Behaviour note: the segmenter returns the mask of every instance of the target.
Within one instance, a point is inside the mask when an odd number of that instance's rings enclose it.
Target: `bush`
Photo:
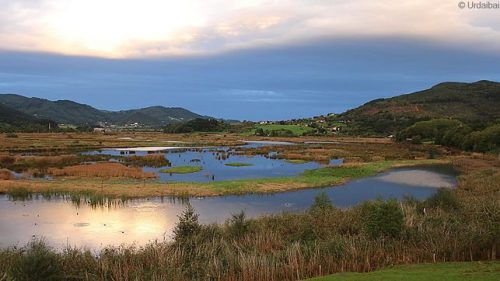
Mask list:
[[[14,163],[16,159],[14,157],[7,155],[0,155],[0,167],[4,168],[8,168]]]
[[[257,136],[265,136],[265,133],[263,129],[262,128],[258,128],[256,129],[254,134]]]
[[[364,215],[366,219],[365,226],[367,233],[373,238],[377,238],[386,236],[395,238],[399,237],[404,227],[404,215],[396,200],[389,200],[388,202],[380,201],[369,203],[365,206]]]
[[[442,188],[437,191],[434,195],[425,200],[425,206],[430,208],[434,208],[438,207],[444,210],[448,211],[455,210],[459,209],[459,204],[458,200],[454,194],[451,190]]]
[[[63,280],[62,271],[58,255],[51,250],[42,240],[34,240],[29,243],[27,249],[11,269],[9,274],[14,280],[23,281],[42,281]]]

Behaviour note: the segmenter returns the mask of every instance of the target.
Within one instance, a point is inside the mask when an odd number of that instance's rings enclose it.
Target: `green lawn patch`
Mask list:
[[[302,164],[310,162],[305,160],[299,159],[287,159],[286,162],[293,164]]]
[[[160,172],[165,173],[173,173],[180,174],[193,173],[201,171],[203,168],[200,166],[176,166],[178,167],[167,168],[169,169],[164,169],[160,170]]]
[[[231,163],[226,163],[224,164],[225,166],[238,167],[253,166],[253,164],[249,163],[233,162],[229,162]]]
[[[283,131],[287,130],[292,132],[294,136],[300,136],[307,132],[313,131],[315,129],[306,126],[300,125],[291,125],[269,124],[264,124],[262,125],[254,125],[252,129],[246,134],[249,135],[254,135],[256,130],[261,129],[264,131],[272,132],[273,131]]]
[[[367,273],[340,273],[322,277],[307,279],[310,281],[370,281],[394,281],[398,280],[419,281],[443,281],[441,280],[454,281],[456,280],[465,281],[471,280],[486,281],[500,280],[500,262],[466,262],[462,263],[449,263],[427,264],[396,266],[392,268],[379,270]]]

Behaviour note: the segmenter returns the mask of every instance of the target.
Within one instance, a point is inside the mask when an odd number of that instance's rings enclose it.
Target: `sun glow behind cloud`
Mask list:
[[[309,40],[314,38],[371,37],[381,37],[385,36],[417,38],[453,45],[467,45],[500,50],[500,10],[475,10],[459,9],[456,1],[411,0],[407,1],[331,0],[245,0],[241,1],[223,0],[186,0],[182,1],[156,0],[0,0],[0,39],[3,43],[2,49],[33,51],[45,51],[58,53],[110,57],[135,57],[215,53],[234,49]]]
[[[96,0],[77,1],[73,0],[55,7],[46,17],[48,31],[57,39],[69,45],[98,52],[110,53],[124,47],[131,41],[151,41],[162,39],[169,41],[180,41],[189,40],[189,37],[184,37],[178,33],[184,29],[202,27],[206,20],[196,3],[181,1],[144,0],[140,1],[106,0],[108,1]]]

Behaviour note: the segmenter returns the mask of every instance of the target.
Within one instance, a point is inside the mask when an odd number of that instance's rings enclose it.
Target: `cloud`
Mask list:
[[[311,41],[298,45],[235,51],[212,56],[194,57],[187,56],[156,59],[113,59],[67,56],[42,53],[10,52],[0,52],[0,93],[15,93],[52,99],[70,99],[102,109],[117,110],[158,105],[184,107],[201,114],[232,119],[263,120],[278,120],[310,116],[332,112],[339,113],[373,99],[422,90],[443,81],[457,81],[470,82],[484,79],[497,80],[500,75],[500,55],[466,49],[455,49],[425,41],[386,37],[367,39],[352,39]]]
[[[85,55],[109,57],[137,57],[206,54],[218,53],[236,49],[285,44],[321,38],[342,38],[393,37],[420,38],[444,44],[478,48],[489,51],[500,51],[500,19],[498,10],[479,10],[459,9],[456,1],[411,0],[407,1],[383,0],[379,1],[365,0],[340,1],[328,0],[245,0],[241,1],[223,0],[194,0],[178,1],[156,0],[0,0],[0,37],[2,48],[11,50],[42,51],[76,55]]]

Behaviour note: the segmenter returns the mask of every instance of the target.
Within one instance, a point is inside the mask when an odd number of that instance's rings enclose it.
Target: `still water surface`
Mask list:
[[[243,179],[263,178],[292,176],[300,174],[309,169],[315,169],[325,166],[315,162],[297,163],[291,163],[283,159],[275,159],[276,152],[270,152],[269,155],[257,155],[253,156],[243,155],[234,150],[234,148],[226,147],[194,148],[184,148],[166,147],[162,148],[154,147],[149,152],[162,153],[166,159],[170,162],[172,167],[187,166],[199,166],[203,169],[198,172],[185,174],[167,173],[160,172],[161,170],[171,168],[168,166],[153,168],[154,167],[143,167],[144,171],[158,173],[160,182],[204,182]],[[95,151],[86,152],[85,154],[99,154],[128,157],[132,155],[143,156],[148,154],[147,148],[129,148],[127,149],[106,149]],[[252,141],[240,147],[247,148],[253,148],[265,146],[288,145],[294,145],[294,143],[286,142]],[[341,159],[332,159],[328,165],[340,165],[344,161]],[[249,165],[236,167],[226,165],[233,163],[243,163]]]
[[[21,246],[35,237],[44,237],[49,244],[58,247],[69,245],[98,249],[108,245],[133,244],[142,245],[155,240],[171,239],[171,232],[177,221],[177,217],[185,207],[185,201],[163,198],[153,198],[128,201],[122,206],[108,208],[102,207],[93,208],[84,204],[77,207],[69,201],[59,198],[49,200],[37,199],[26,201],[12,201],[5,195],[0,197],[0,247]],[[456,173],[452,168],[445,166],[427,166],[396,169],[373,177],[352,181],[341,186],[301,190],[270,195],[255,195],[190,198],[189,200],[199,214],[201,223],[223,222],[233,214],[244,210],[249,217],[255,217],[259,215],[301,211],[309,207],[318,193],[325,191],[337,207],[349,207],[364,201],[380,198],[402,198],[407,194],[419,199],[423,199],[433,194],[440,187],[454,187],[456,183]]]

